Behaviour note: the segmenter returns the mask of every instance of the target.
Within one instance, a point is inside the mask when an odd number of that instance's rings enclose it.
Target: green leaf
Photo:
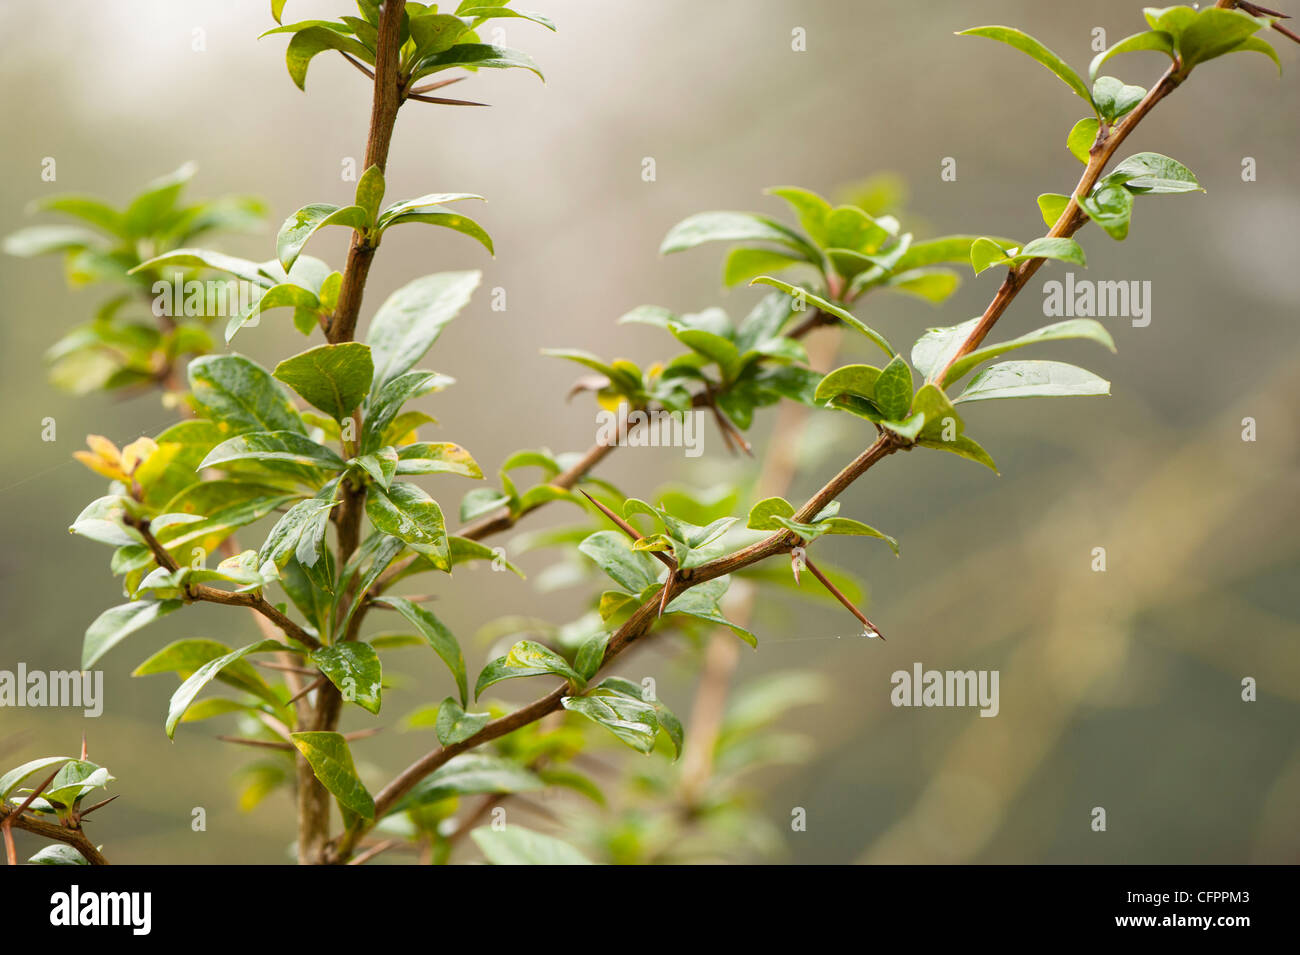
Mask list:
[[[183,248],[171,251],[149,259],[130,269],[127,274],[134,275],[144,271],[160,269],[164,267],[185,268],[209,268],[225,272],[259,287],[268,288],[277,283],[267,274],[258,263],[212,251],[193,248]]]
[[[57,225],[39,225],[21,229],[5,237],[2,250],[7,254],[22,257],[32,257],[57,252],[63,252],[84,248],[99,241],[98,235],[88,230],[77,226]]]
[[[193,399],[198,409],[204,416],[226,425],[235,433],[251,431],[290,431],[305,435],[306,429],[286,391],[265,369],[243,356],[231,354],[199,357],[189,363],[188,376]]]
[[[638,594],[657,583],[660,564],[646,553],[633,551],[624,535],[614,531],[598,531],[585,538],[577,548],[590,558],[612,579],[631,593]]]
[[[251,460],[263,462],[279,462],[297,464],[333,471],[342,471],[346,464],[336,453],[299,433],[290,431],[242,433],[214,447],[199,465],[200,469],[220,466],[236,461]]]
[[[354,702],[371,713],[377,714],[381,708],[382,672],[379,657],[374,648],[366,643],[358,641],[345,641],[313,651],[308,661],[320,670],[341,693],[344,701]]]
[[[768,194],[784,199],[795,213],[804,232],[818,245],[826,246],[826,221],[832,210],[830,203],[819,195],[811,191],[797,187],[773,187],[764,191]]]
[[[515,762],[500,756],[471,752],[458,755],[423,780],[396,806],[394,811],[403,811],[456,796],[477,794],[526,792],[541,789],[543,784],[536,774]]]
[[[994,461],[985,449],[972,439],[965,435],[959,435],[951,441],[945,441],[940,438],[926,438],[923,433],[916,441],[917,446],[946,451],[977,462],[998,473],[996,465]]]
[[[319,346],[280,362],[273,371],[273,376],[290,387],[311,404],[341,422],[350,415],[369,391],[374,372],[370,346],[361,343],[348,342]]]
[[[1050,228],[1054,226],[1067,207],[1070,201],[1070,196],[1049,193],[1040,195],[1037,200],[1042,217],[1046,225]]]
[[[1117,165],[1112,172],[1105,177],[1105,183],[1121,183],[1130,191],[1140,194],[1175,194],[1196,191],[1204,191],[1194,175],[1187,167],[1175,160],[1157,153],[1144,152],[1130,156]]]
[[[511,9],[502,5],[488,2],[467,5],[463,3],[457,10],[457,16],[489,19],[508,17],[525,19],[541,25],[554,32],[556,28],[555,24],[549,19],[536,12]]]
[[[1002,246],[990,239],[981,239],[972,245],[972,266],[977,274],[995,265],[1004,265],[1013,268],[1026,261],[1037,258],[1052,259],[1082,265],[1086,264],[1083,250],[1075,240],[1068,238],[1042,237],[1029,241],[1022,249],[1015,246]]]
[[[429,393],[441,391],[455,380],[437,373],[417,370],[404,373],[387,382],[370,398],[362,431],[361,449],[362,453],[370,453],[379,449],[391,440],[398,440],[404,437],[409,428],[404,427],[390,436],[389,428],[400,416],[415,415],[411,420],[428,421],[433,420],[418,412],[400,412],[405,402]]]
[[[332,49],[347,53],[362,61],[374,65],[374,56],[369,49],[357,40],[334,30],[319,26],[309,26],[294,33],[286,50],[286,64],[291,77],[298,88],[305,91],[306,74],[311,61],[319,53]]]
[[[1016,249],[1016,245],[1005,245],[992,239],[983,237],[978,239],[971,245],[970,254],[971,264],[976,276],[994,265],[1009,263],[1012,250]]]
[[[874,400],[887,420],[898,420],[904,417],[911,405],[913,393],[913,384],[910,370],[906,362],[900,357],[895,356],[881,372],[875,384]]]
[[[527,69],[544,81],[544,76],[531,57],[519,50],[484,44],[456,44],[446,50],[423,59],[419,64],[413,78],[420,78],[442,70],[456,67],[504,69],[517,68]]]
[[[368,819],[374,819],[375,809],[373,800],[358,776],[347,742],[341,734],[330,732],[299,732],[291,734],[292,741],[311,766],[316,777],[321,783],[338,801],[341,807]]]
[[[322,308],[322,303],[314,292],[292,283],[281,283],[271,287],[249,309],[231,316],[227,323],[224,334],[225,341],[229,343],[238,331],[263,312],[282,307],[293,307],[296,315],[300,313],[307,315],[311,322],[309,331],[317,326],[318,322],[317,316]],[[299,262],[306,262],[305,258]]]
[[[39,758],[23,764],[5,773],[0,779],[0,804],[7,803],[9,798],[22,781],[43,769],[62,763],[73,761],[73,757],[61,756]]]
[[[1071,319],[1046,326],[1006,342],[984,346],[969,353],[953,363],[946,377],[946,384],[954,383],[979,364],[1006,353],[1030,345],[1045,342],[1072,339],[1085,339],[1097,342],[1114,353],[1115,347],[1112,337],[1100,322],[1092,319]]]
[[[662,702],[656,699],[645,700],[645,691],[641,686],[625,679],[612,676],[602,681],[598,688],[615,692],[634,699],[649,703],[654,706],[660,730],[668,737],[674,749],[674,760],[680,757],[684,742],[684,730],[680,721]]]
[[[494,247],[492,239],[485,229],[474,220],[462,214],[443,211],[405,214],[394,218],[386,224],[385,228],[406,223],[420,223],[443,227],[460,233],[474,239],[484,246],[490,254],[494,255]]]
[[[149,235],[159,229],[174,208],[181,191],[197,170],[197,166],[191,162],[183,165],[175,171],[153,181],[131,200],[122,216],[122,223],[129,236],[140,238]]]
[[[617,366],[603,361],[597,356],[585,351],[576,349],[543,349],[541,355],[570,360],[603,374],[610,380],[611,386],[624,395],[633,396],[643,391],[644,387],[641,376],[632,372],[629,368]],[[645,314],[644,310],[638,309],[636,314]]]
[[[462,704],[467,703],[467,675],[465,662],[456,638],[437,617],[422,607],[404,598],[384,596],[375,601],[393,608],[415,626],[430,646],[445,663],[455,679]]]
[[[874,401],[876,383],[881,374],[881,369],[865,364],[843,366],[833,371],[823,378],[816,389],[815,401],[820,404],[824,404],[846,394]]]
[[[437,503],[424,490],[413,484],[403,482],[394,484],[388,488],[376,488],[367,496],[366,505],[367,516],[376,529],[404,541],[414,549],[428,557],[440,568],[449,568],[448,542],[443,514]]]
[[[795,312],[800,311],[799,304],[810,304],[814,307],[843,321],[867,337],[892,358],[895,353],[888,341],[879,333],[867,326],[846,310],[805,289],[769,276],[763,276],[753,280],[750,284],[758,284],[769,285],[782,291],[793,297],[796,303]]]
[[[558,654],[546,647],[533,641],[523,640],[513,645],[506,655],[489,662],[481,672],[477,681],[474,693],[476,700],[487,687],[507,679],[545,675],[559,676],[578,688],[585,688],[585,680]]]
[[[892,276],[886,280],[884,287],[897,292],[913,295],[935,304],[940,304],[948,299],[956,290],[960,284],[960,277],[955,273],[946,269],[915,269]]]
[[[928,329],[916,342],[911,352],[911,363],[928,381],[933,379],[960,349],[982,318],[978,316],[955,326]]]
[[[1113,238],[1121,240],[1127,236],[1133,204],[1133,195],[1124,185],[1103,182],[1089,195],[1078,200],[1080,206],[1086,214]]]
[[[1096,140],[1100,128],[1100,124],[1097,118],[1093,116],[1079,120],[1072,128],[1067,137],[1066,147],[1069,152],[1084,165],[1089,164],[1091,157],[1091,149]]]
[[[1053,396],[1092,396],[1109,394],[1109,382],[1083,369],[1064,363],[1048,361],[1015,361],[996,364],[976,375],[955,402],[996,399]]]
[[[1171,35],[1160,31],[1147,31],[1124,38],[1096,56],[1091,62],[1089,70],[1090,78],[1095,80],[1100,67],[1113,56],[1119,53],[1143,50],[1154,50],[1165,53],[1173,60],[1175,55]]]
[[[491,713],[467,713],[461,704],[449,696],[442,703],[438,712],[436,727],[436,734],[439,741],[444,747],[463,742],[478,733],[491,719]]]
[[[462,499],[459,511],[459,517],[462,522],[469,522],[476,518],[496,510],[508,504],[511,497],[493,488],[476,488],[466,493]]]
[[[694,351],[717,364],[725,383],[734,380],[741,370],[741,356],[734,343],[728,339],[703,329],[684,328],[677,323],[669,327],[675,337]]]
[[[1177,45],[1182,61],[1182,71],[1184,75],[1194,66],[1233,51],[1243,41],[1262,28],[1268,20],[1254,17],[1240,10],[1209,7],[1197,12],[1196,16],[1177,36]]]
[[[230,647],[216,641],[201,639],[186,639],[173,642],[144,661],[131,674],[132,678],[163,673],[175,673],[186,679],[208,663],[233,653]],[[234,658],[217,671],[216,678],[230,686],[256,696],[277,707],[282,703],[268,683],[252,665],[241,658]],[[290,649],[284,645],[279,645],[280,651]]]
[[[447,14],[430,13],[421,15],[411,15],[409,20],[411,41],[414,45],[414,50],[410,58],[413,63],[425,57],[449,49],[470,29],[470,25],[458,16]]]
[[[1231,49],[1228,53],[1243,52],[1257,52],[1267,56],[1274,62],[1280,76],[1282,72],[1281,60],[1273,46],[1259,37],[1252,36],[1247,38]]]
[[[777,522],[775,518],[792,518],[795,512],[794,506],[788,501],[778,496],[766,498],[756,503],[749,511],[746,526],[751,529],[770,531],[784,530],[785,525]]]
[[[360,207],[365,213],[367,223],[372,225],[376,222],[385,191],[385,181],[383,171],[376,165],[372,165],[364,171],[357,183],[355,192],[354,205]]]
[[[46,846],[28,859],[28,864],[39,865],[78,866],[86,866],[90,864],[77,849],[69,845],[56,843]]]
[[[461,446],[447,442],[428,443],[424,442],[408,445],[399,450],[395,473],[404,475],[415,474],[450,473],[477,479],[484,477],[480,467],[470,454]]]
[[[795,231],[775,220],[765,216],[736,212],[716,211],[695,214],[673,226],[658,249],[662,255],[687,250],[708,242],[720,241],[769,242],[793,251],[806,261],[815,264],[819,261],[819,254]]]
[[[565,696],[561,701],[565,709],[585,716],[607,729],[617,738],[639,752],[646,754],[653,750],[659,730],[658,720],[655,708],[652,704],[607,690],[597,688],[582,696]]]
[[[833,249],[845,249],[852,252],[865,253],[875,252],[889,237],[890,233],[865,212],[855,206],[841,205],[832,210],[825,221],[826,245]]]
[[[412,199],[399,201],[388,207],[378,218],[377,224],[381,231],[396,220],[405,216],[444,211],[440,208],[442,204],[469,199],[485,200],[482,195],[466,193],[431,193]]]
[[[375,370],[372,392],[378,394],[384,385],[416,365],[440,335],[443,328],[466,305],[481,279],[479,271],[437,273],[416,279],[396,291],[381,305],[372,322],[366,340],[371,347]]]
[[[897,539],[878,530],[862,522],[853,519],[838,517],[832,517],[821,521],[816,521],[816,526],[825,528],[824,533],[830,535],[865,536],[876,538],[886,542],[895,555],[899,555],[899,544]]]
[[[252,653],[284,651],[285,645],[276,640],[263,640],[230,652],[205,663],[192,673],[176,690],[170,700],[165,729],[168,737],[173,739],[175,729],[185,712],[205,686],[211,682],[226,667]]]
[[[1127,85],[1115,77],[1103,76],[1096,79],[1093,88],[1093,99],[1099,113],[1106,122],[1112,125],[1138,105],[1147,93],[1141,86]]]
[[[112,648],[134,632],[182,606],[182,600],[139,600],[111,608],[101,613],[85,632],[82,657],[82,669],[89,669]]]
[[[1039,41],[1017,29],[1003,26],[984,26],[961,31],[957,34],[979,36],[1003,42],[1021,51],[1045,66],[1091,106],[1092,100],[1087,87],[1082,78],[1057,55]]]
[[[757,276],[797,265],[807,265],[806,259],[780,251],[761,248],[736,247],[729,251],[724,261],[723,280],[725,286],[730,287],[744,283]]]
[[[515,825],[507,825],[504,829],[498,830],[485,826],[472,830],[471,835],[480,850],[492,865],[590,865],[590,861],[571,845],[558,839]]]
[[[309,239],[320,228],[331,225],[340,225],[363,231],[369,226],[368,215],[365,209],[357,205],[342,207],[331,204],[311,204],[301,208],[284,221],[278,234],[276,244],[278,261],[286,271],[291,268]]]
[[[895,272],[902,272],[925,266],[941,263],[965,263],[970,261],[970,248],[980,236],[954,235],[912,243],[895,265]],[[1015,244],[1007,240],[996,240],[1010,244]]]

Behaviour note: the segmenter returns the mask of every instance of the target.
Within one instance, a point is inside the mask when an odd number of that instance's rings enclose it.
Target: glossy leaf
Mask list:
[[[171,698],[165,725],[167,736],[173,738],[176,727],[184,714],[200,692],[227,666],[241,660],[250,653],[283,651],[285,645],[275,640],[264,640],[238,649],[209,661],[198,668],[180,685]]]
[[[85,632],[81,665],[82,670],[90,670],[100,658],[128,636],[159,618],[180,608],[183,603],[179,600],[139,600],[111,608],[102,612]]]
[[[472,830],[471,836],[488,861],[494,865],[590,865],[590,861],[571,845],[561,840],[514,825],[507,825],[504,829],[498,830],[485,826]]]
[[[340,422],[349,416],[369,391],[374,373],[370,346],[355,342],[321,345],[279,363],[272,375],[290,387],[311,404]]]
[[[368,819],[374,819],[375,809],[373,799],[358,776],[347,742],[341,734],[330,732],[299,732],[292,734],[292,741],[311,766],[314,774],[328,792],[334,795],[344,809]]]
[[[476,700],[487,687],[507,679],[546,675],[558,676],[579,688],[585,687],[585,679],[568,665],[563,657],[546,647],[533,641],[524,640],[514,644],[506,655],[489,662],[481,672],[476,683],[474,696]]]
[[[1085,339],[1097,342],[1114,353],[1115,347],[1112,337],[1100,322],[1092,319],[1071,319],[1046,326],[1006,342],[983,346],[971,352],[952,364],[945,380],[948,384],[956,382],[968,372],[980,364],[1013,350],[1038,343],[1071,339]]]
[[[456,682],[462,704],[467,703],[467,676],[465,663],[459,644],[454,636],[436,616],[422,607],[404,598],[386,596],[376,598],[376,602],[393,608],[414,625],[430,646],[449,668]]]
[[[1092,100],[1088,89],[1082,78],[1056,54],[1045,46],[1041,42],[1017,29],[1003,26],[984,26],[960,31],[959,35],[979,36],[1003,42],[1019,50],[1045,66],[1066,84],[1077,95],[1092,105]]]
[[[848,311],[807,290],[767,275],[753,280],[751,284],[769,285],[791,295],[797,303],[809,304],[818,309],[843,321],[868,338],[892,358],[895,353],[892,347],[882,335],[863,323]]]
[[[976,375],[955,402],[1009,398],[1067,396],[1093,396],[1109,394],[1109,382],[1090,372],[1069,364],[1049,361],[1017,361],[996,364]]]
[[[313,652],[309,658],[310,664],[316,666],[340,692],[345,702],[354,702],[371,713],[378,713],[381,707],[382,671],[378,654],[369,644],[359,641],[346,641],[327,646]]]
[[[372,392],[377,394],[384,385],[416,365],[436,340],[444,327],[466,305],[481,279],[481,273],[476,271],[434,273],[417,279],[396,291],[381,305],[372,322],[366,340],[371,348],[375,370]]]
[[[305,434],[305,426],[284,389],[265,369],[243,356],[231,354],[199,357],[190,363],[188,371],[190,387],[194,401],[201,413],[226,425],[235,433],[254,431],[264,432],[287,431]]]
[[[318,229],[331,225],[340,225],[359,230],[365,230],[369,224],[366,210],[357,205],[342,207],[331,204],[310,204],[299,209],[283,223],[277,237],[276,250],[279,263],[287,271],[291,268],[309,239]]]
[[[444,700],[439,708],[436,725],[436,736],[441,744],[448,746],[463,742],[477,733],[492,720],[490,713],[468,713],[461,704],[449,696]]]

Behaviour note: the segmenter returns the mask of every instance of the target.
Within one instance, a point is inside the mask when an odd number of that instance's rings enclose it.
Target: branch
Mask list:
[[[106,858],[81,829],[72,829],[53,823],[46,822],[27,815],[19,813],[15,810],[0,805],[0,817],[6,829],[10,827],[20,829],[41,837],[69,845],[75,849],[92,865],[102,866],[110,864]]]
[[[201,584],[185,584],[185,592],[190,599],[226,605],[247,607],[268,619],[287,636],[314,649],[320,648],[322,643],[270,603],[260,594],[249,592],[231,592]],[[138,531],[159,565],[173,572],[179,569],[179,564],[151,532],[149,519],[126,517],[124,522]]]
[[[670,573],[660,593],[648,598],[610,638],[601,664],[602,668],[650,629],[657,618],[656,609],[694,585],[735,572],[799,544],[799,538],[792,532],[783,530],[734,553],[697,566]],[[570,693],[567,683],[530,704],[487,724],[481,731],[459,743],[432,750],[406,768],[375,796],[375,821],[383,817],[419,781],[457,755],[494,740],[561,708],[561,700]],[[886,430],[796,511],[791,520],[805,524],[877,463],[898,450],[911,450],[911,443]],[[1126,119],[1108,133],[1102,129],[1074,196],[1090,191],[1116,149],[1153,107],[1181,83],[1172,66]],[[980,321],[957,352],[957,358],[976,349],[1044,259],[1038,257],[1010,271]],[[1048,235],[1053,237],[1070,236],[1089,221],[1073,197]],[[345,832],[332,846],[331,861],[346,860],[370,824],[363,821]],[[936,379],[940,387],[951,362]]]

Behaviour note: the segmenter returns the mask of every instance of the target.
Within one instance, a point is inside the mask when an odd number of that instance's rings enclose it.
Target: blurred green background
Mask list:
[[[1300,442],[1294,176],[1300,145],[1295,48],[1280,47],[1286,76],[1259,55],[1213,61],[1151,115],[1125,147],[1169,153],[1197,172],[1207,194],[1139,202],[1130,238],[1117,244],[1092,226],[1081,233],[1091,278],[1151,281],[1154,319],[1146,329],[1110,318],[1118,355],[1075,344],[1057,350],[1114,381],[1112,399],[981,404],[967,414],[968,427],[1000,463],[1002,478],[948,455],[899,455],[844,495],[845,510],[902,539],[902,560],[860,542],[822,544],[872,591],[869,613],[891,639],[863,642],[843,612],[760,601],[737,681],[796,666],[827,675],[825,699],[781,721],[812,744],[811,759],[749,780],[789,862],[1296,862],[1300,852],[1300,661],[1297,595]],[[532,52],[548,77],[486,72],[455,88],[492,109],[403,108],[387,173],[390,197],[465,190],[490,197],[476,216],[496,238],[497,257],[442,229],[393,234],[373,270],[362,321],[392,288],[425,271],[483,268],[481,292],[441,339],[427,363],[460,382],[433,403],[442,439],[464,443],[488,471],[517,447],[587,448],[595,433],[590,400],[563,401],[573,367],[538,356],[540,347],[573,346],[645,362],[670,355],[661,332],[614,321],[638,303],[747,312],[757,293],[720,289],[721,248],[661,259],[655,249],[670,224],[707,207],[785,212],[762,188],[795,183],[829,194],[872,173],[895,170],[911,188],[907,211],[932,231],[1033,237],[1042,231],[1035,195],[1069,191],[1079,172],[1063,141],[1082,108],[1062,84],[1014,50],[952,33],[983,22],[1018,25],[1084,68],[1095,27],[1112,42],[1144,27],[1138,3],[931,2],[535,0],[560,32],[506,22],[506,43]],[[201,168],[188,194],[258,193],[271,205],[269,233],[223,240],[223,251],[270,258],[275,224],[303,203],[349,199],[340,164],[363,153],[369,88],[339,57],[318,58],[302,95],[285,75],[282,38],[255,39],[272,22],[263,0],[74,2],[0,5],[5,144],[0,159],[0,233],[25,225],[27,202],[53,192],[91,192],[121,202],[145,181],[196,158]],[[96,293],[65,291],[56,261],[3,259],[0,332],[0,607],[0,668],[74,669],[86,623],[121,596],[102,549],[65,531],[103,482],[70,460],[88,431],[124,442],[173,420],[154,396],[118,403],[63,395],[46,382],[41,355],[62,331],[88,317]],[[170,745],[161,726],[172,682],[127,676],[142,655],[184,635],[249,643],[256,631],[243,615],[204,605],[169,617],[105,659],[106,714],[94,721],[72,711],[0,709],[0,765],[77,748],[82,731],[123,797],[88,826],[115,862],[281,862],[293,829],[283,796],[241,815],[230,778],[247,757],[212,739],[211,724],[186,725]],[[532,581],[478,571],[439,585],[438,613],[461,637],[474,670],[489,650],[472,633],[501,612],[572,619],[585,594],[535,594]],[[889,674],[919,661],[930,669],[1000,669],[1001,713],[891,707]],[[670,449],[625,449],[601,471],[627,493],[646,495],[667,479],[705,486],[737,472],[711,429],[700,461]],[[875,299],[862,314],[898,343],[981,312],[998,279],[967,277],[943,309],[900,298]],[[813,490],[869,440],[862,422],[821,414],[797,494]],[[376,784],[431,744],[432,734],[388,732],[365,745],[363,772]],[[686,717],[695,679],[652,646],[618,671],[659,677],[659,696]],[[432,658],[385,699],[385,723],[447,690]],[[239,350],[270,364],[302,343],[286,321],[268,320],[238,338]],[[1042,284],[1066,270],[1043,269],[1002,321],[1005,338],[1041,325]],[[1154,53],[1112,60],[1115,75],[1146,87],[1163,67]],[[352,13],[346,0],[289,0],[288,19]],[[312,253],[342,263],[343,229],[314,239]],[[527,521],[525,529],[571,518],[559,503]],[[807,809],[807,832],[790,832],[791,807]],[[189,830],[194,806],[208,809],[207,833]],[[491,312],[488,289],[505,288],[509,309]],[[1108,832],[1090,831],[1094,806],[1107,808]],[[1258,680],[1258,702],[1241,702],[1242,678]],[[1240,440],[1244,416],[1258,421],[1258,442]],[[41,181],[42,158],[57,159],[57,183]],[[58,441],[41,442],[42,418],[56,418]],[[939,180],[943,157],[957,159],[957,181]],[[1242,158],[1256,159],[1259,180],[1242,182]],[[1090,570],[1097,546],[1107,548],[1108,572]],[[546,566],[543,553],[522,558],[533,578]],[[806,29],[807,52],[791,51],[793,28]],[[643,158],[655,158],[656,181],[641,180]]]

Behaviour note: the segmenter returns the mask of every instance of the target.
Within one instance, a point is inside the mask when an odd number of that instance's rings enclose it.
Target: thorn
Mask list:
[[[215,739],[235,744],[263,748],[275,749],[280,751],[293,752],[296,748],[290,743],[224,735],[217,735]]]
[[[1253,14],[1261,14],[1286,19],[1290,19],[1289,15],[1278,11],[1267,8],[1253,2],[1246,2],[1239,2],[1238,6]]]
[[[345,52],[339,51],[346,60],[372,80],[375,78],[374,73],[361,62]]]
[[[121,794],[120,793],[109,797],[79,812],[79,816],[83,818],[92,812],[104,806],[118,798]]]
[[[285,672],[290,672],[310,676],[315,675],[317,671],[310,669],[272,661],[256,660],[251,661],[255,665],[274,670]]]
[[[81,754],[80,759],[84,762],[87,758],[87,754],[88,754],[86,737],[83,731],[81,743]]]
[[[791,564],[793,577],[797,586],[801,585],[801,578],[800,580],[802,556],[799,553],[800,548],[792,548],[791,553]]]
[[[480,106],[489,106],[490,104],[479,102],[428,96],[412,93],[408,93],[406,98],[422,102],[445,105]]]
[[[286,705],[291,704],[324,685],[328,680],[323,674],[292,697],[286,703]]]
[[[667,604],[671,587],[675,580],[675,574],[670,573],[664,583],[661,595],[658,611],[658,617],[662,617],[665,611]]]
[[[426,94],[433,91],[461,81],[467,78],[466,76],[457,76],[451,78],[429,83],[419,87],[412,88],[408,93],[415,94]]]
[[[642,539],[640,534],[632,525],[618,516],[613,511],[597,500],[584,490],[579,489],[582,494],[608,518],[634,541],[638,541]],[[649,552],[671,569],[675,570],[677,564],[673,558],[659,551]]]
[[[804,565],[827,589],[830,593],[864,625],[865,635],[878,637],[884,642],[884,636],[876,626],[821,572],[809,558],[804,556]]]

